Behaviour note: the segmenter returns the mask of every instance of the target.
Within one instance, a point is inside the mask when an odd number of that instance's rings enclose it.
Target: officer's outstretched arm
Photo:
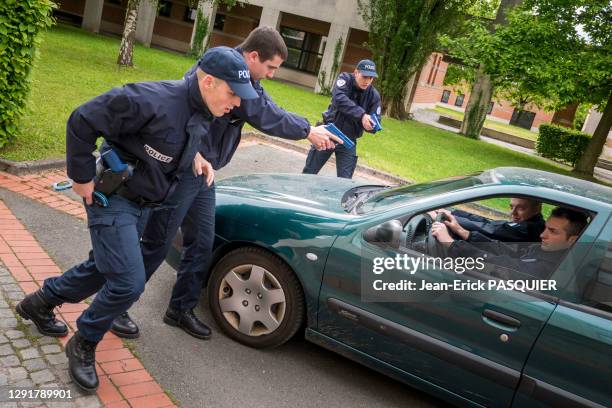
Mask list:
[[[274,136],[294,140],[300,140],[305,138],[309,135],[311,128],[308,120],[294,113],[288,112],[276,105],[275,103],[263,89],[259,88],[260,97],[256,99],[242,101],[240,106],[234,109],[233,114],[244,120],[252,126],[264,133]]]
[[[332,103],[339,111],[360,121],[366,112],[366,111],[349,98],[350,84],[348,78],[345,74],[341,74],[335,82],[332,92]]]

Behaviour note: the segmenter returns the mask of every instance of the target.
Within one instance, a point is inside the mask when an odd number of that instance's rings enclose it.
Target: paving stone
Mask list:
[[[21,364],[20,360],[19,359],[16,355],[10,355],[12,356],[1,357],[0,360],[0,365],[4,367],[11,367],[20,366]]]
[[[0,373],[0,386],[6,386],[8,383],[8,375],[4,373]]]
[[[65,354],[63,353],[60,353],[56,354],[52,354],[46,355],[47,360],[53,365],[56,366],[60,364],[64,364],[68,362],[68,360]]]
[[[20,339],[17,339],[13,341],[12,340],[12,345],[17,348],[20,349],[26,348],[32,346],[29,340],[28,340],[24,338]]]
[[[18,406],[16,402],[4,402],[2,406],[4,408],[18,408]]]
[[[38,401],[34,401],[36,402],[21,402],[20,405],[21,407],[26,408],[38,408],[45,407],[45,404]]]
[[[43,336],[43,337],[39,339],[38,343],[40,344],[38,345],[57,344],[58,344],[58,342],[55,338],[47,336]]]
[[[18,322],[16,318],[15,318],[7,317],[9,318],[4,318],[0,320],[0,328],[5,329],[14,329],[18,326]]]
[[[91,396],[86,396],[77,398],[74,402],[74,406],[78,408],[97,408],[102,406],[98,398],[94,395],[89,395]]]
[[[7,292],[6,295],[9,300],[12,301],[11,304],[15,305],[25,297],[25,294],[21,291],[17,292]]]
[[[35,385],[34,384],[31,379],[24,379],[19,381],[14,384],[11,385],[15,387],[16,388],[31,388]]]
[[[10,282],[10,283],[2,285],[3,290],[7,291],[8,292],[17,292],[17,291],[21,292],[22,290],[20,286],[17,284],[13,282],[15,282],[12,278]],[[1,281],[5,277],[0,277],[0,282],[5,283]]]
[[[60,347],[57,345],[46,345],[41,347],[42,352],[46,354],[50,354],[59,353],[62,351]]]
[[[35,359],[27,360],[23,362],[23,365],[29,372],[41,370],[47,368],[48,368],[47,363],[41,358],[37,358]]]
[[[24,337],[25,335],[22,331],[16,330],[9,330],[4,333],[9,339],[16,339]]]
[[[9,306],[9,305],[4,299],[0,298],[0,308],[8,308]]]
[[[0,344],[4,344],[8,342],[10,340],[7,337],[2,334],[0,334]]]
[[[38,385],[41,384],[52,381],[55,381],[55,376],[50,370],[46,369],[44,370],[43,370],[31,373],[30,376],[33,382]]]
[[[0,276],[6,276],[11,274],[9,272],[6,268],[0,267]]]
[[[0,356],[3,356],[14,355],[15,353],[13,349],[10,344],[5,344],[0,346]]]
[[[0,308],[0,317],[14,317],[14,313],[13,312],[10,308]]]
[[[13,283],[13,285],[15,281],[12,276],[3,275],[1,276],[0,277],[0,283],[5,284],[9,284]]]
[[[21,350],[18,352],[20,353],[23,360],[26,360],[40,357],[40,353],[39,352],[36,348],[32,347],[27,349]]]
[[[14,368],[10,368],[8,373],[9,375],[9,381],[12,383],[25,379],[28,377],[28,373],[25,368],[21,367],[16,367]]]

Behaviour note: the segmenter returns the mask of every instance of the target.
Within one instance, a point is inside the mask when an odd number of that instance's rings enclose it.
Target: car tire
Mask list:
[[[279,346],[292,338],[304,322],[305,308],[304,296],[300,282],[289,266],[280,259],[261,248],[251,247],[242,247],[228,252],[212,269],[207,291],[211,312],[216,322],[229,337],[245,345],[256,348],[269,348]]]

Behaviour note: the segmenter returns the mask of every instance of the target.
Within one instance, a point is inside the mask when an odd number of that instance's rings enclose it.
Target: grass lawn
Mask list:
[[[136,46],[135,52],[135,67],[131,69],[118,69],[115,63],[119,46],[119,39],[86,33],[73,27],[57,26],[45,34],[33,74],[32,92],[28,103],[29,112],[24,118],[19,138],[0,151],[0,157],[21,161],[63,156],[65,152],[65,124],[70,112],[80,104],[112,87],[129,82],[179,78],[193,64],[193,60],[173,53]],[[470,139],[414,121],[400,121],[383,118],[384,131],[376,135],[366,135],[359,141],[358,152],[362,163],[416,181],[422,181],[472,172],[497,166],[521,166],[568,174],[567,170],[543,160],[480,141]],[[317,95],[305,89],[273,81],[266,81],[264,86],[278,104],[288,110],[300,113],[314,123],[328,104],[330,98]]]
[[[536,141],[538,136],[538,133],[516,126],[503,123],[492,120],[486,119],[485,122],[485,127],[490,129],[495,130],[531,140]],[[450,117],[454,119],[463,120],[463,113],[447,108],[438,106],[433,110],[436,112]]]

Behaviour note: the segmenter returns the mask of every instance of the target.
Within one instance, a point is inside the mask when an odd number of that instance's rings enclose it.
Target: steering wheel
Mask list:
[[[427,237],[425,242],[428,255],[435,257],[443,257],[447,255],[447,251],[445,246],[440,243],[433,235],[432,229],[430,224],[430,228],[428,230]],[[445,214],[440,212],[436,215],[435,222],[442,222],[447,218]]]
[[[406,234],[405,241],[405,246],[419,251],[424,251],[427,245],[425,245],[429,231],[433,222],[430,216],[426,214],[420,214],[413,217],[406,225],[405,230]]]

